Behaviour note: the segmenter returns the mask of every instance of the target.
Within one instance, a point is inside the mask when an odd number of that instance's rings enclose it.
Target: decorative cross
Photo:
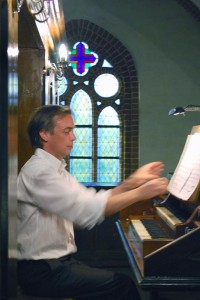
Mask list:
[[[89,51],[87,44],[83,43],[84,42],[78,42],[74,47],[69,56],[69,61],[73,69],[77,70],[76,71],[79,75],[83,75],[87,73],[88,69],[96,64],[98,60],[98,56],[93,52]]]

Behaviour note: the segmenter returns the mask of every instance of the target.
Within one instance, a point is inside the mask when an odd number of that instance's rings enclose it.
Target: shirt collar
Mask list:
[[[54,156],[46,151],[40,148],[37,148],[35,151],[35,155],[36,155],[42,158],[47,160],[59,173],[62,173],[66,166],[67,165],[64,159],[58,160],[60,159],[58,159]]]
[[[66,166],[67,165],[65,160],[63,159],[62,158],[58,171],[60,173],[64,172],[62,171],[65,170]]]

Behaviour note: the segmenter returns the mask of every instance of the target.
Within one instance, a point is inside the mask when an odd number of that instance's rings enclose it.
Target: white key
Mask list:
[[[145,227],[140,220],[131,220],[131,223],[135,230],[141,238],[142,239],[152,239],[152,238]]]

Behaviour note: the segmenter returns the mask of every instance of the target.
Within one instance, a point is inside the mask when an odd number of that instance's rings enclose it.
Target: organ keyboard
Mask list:
[[[163,274],[168,275],[178,274],[178,276],[188,276],[188,274],[194,274],[198,264],[200,270],[200,200],[198,199],[195,203],[188,201],[183,201],[170,194],[164,199],[156,199],[146,203],[146,207],[144,204],[134,205],[130,211],[125,212],[129,214],[122,213],[123,217],[117,224],[119,230],[124,236],[123,240],[127,241],[126,249],[129,249],[129,255],[132,255],[141,276],[146,276],[153,275],[155,276]],[[185,269],[184,266],[185,261],[193,267],[193,270]],[[195,269],[193,265],[194,263],[192,256],[194,252],[197,259]],[[183,259],[183,263],[179,260],[180,255]]]

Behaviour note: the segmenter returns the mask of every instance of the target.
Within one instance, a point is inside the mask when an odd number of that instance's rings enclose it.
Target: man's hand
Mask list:
[[[148,199],[152,198],[156,196],[161,195],[168,193],[167,187],[169,182],[170,181],[166,178],[162,177],[159,177],[148,181],[142,185],[137,188],[136,190],[138,190],[140,194],[141,199],[145,200]]]
[[[163,171],[164,169],[164,165],[163,163],[158,161],[159,162],[153,162],[145,165],[136,170],[128,179],[130,178],[134,185],[139,186],[149,180],[151,180],[159,177]]]
[[[122,187],[123,191],[127,191],[140,186],[146,182],[153,179],[157,178],[160,176],[164,169],[164,165],[162,162],[156,161],[158,162],[153,162],[145,165],[139,168],[133,173],[121,184],[121,189]]]

